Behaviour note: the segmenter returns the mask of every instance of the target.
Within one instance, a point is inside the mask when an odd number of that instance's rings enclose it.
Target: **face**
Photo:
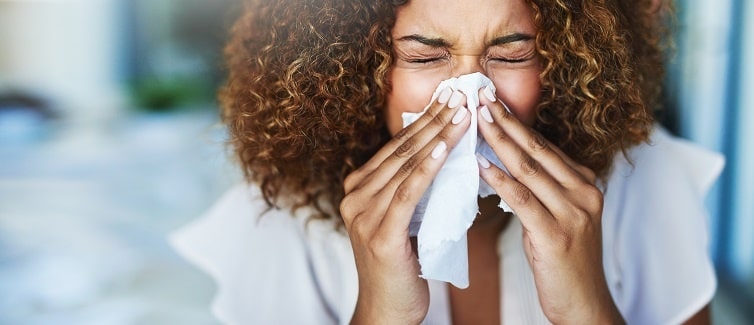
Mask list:
[[[482,0],[468,1],[446,0],[411,0],[408,4],[398,8],[396,20],[392,33],[395,62],[388,76],[392,84],[392,90],[387,96],[386,119],[388,128],[392,135],[402,129],[401,112],[421,112],[429,101],[438,84],[445,79],[480,71],[493,81],[497,89],[497,95],[519,119],[530,126],[534,123],[541,92],[539,77],[542,68],[535,48],[534,39],[536,31],[531,10],[522,0]]]

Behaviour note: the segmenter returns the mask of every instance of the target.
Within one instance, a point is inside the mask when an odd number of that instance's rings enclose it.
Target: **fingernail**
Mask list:
[[[454,124],[459,124],[464,118],[467,114],[467,109],[463,108],[460,108],[457,112],[452,119],[451,123]]]
[[[489,161],[479,153],[476,153],[476,158],[480,166],[486,169],[487,169],[491,166]]]
[[[486,106],[482,106],[480,110],[480,114],[484,120],[490,123],[494,122],[488,107],[485,105]]]
[[[458,91],[454,91],[448,102],[448,107],[450,108],[454,108],[458,107],[461,103],[463,97],[462,93]]]
[[[446,151],[447,147],[446,143],[444,141],[440,141],[431,152],[431,156],[433,159],[437,159],[438,158]]]
[[[483,93],[487,98],[489,100],[492,102],[494,102],[496,101],[496,97],[493,90],[492,89],[489,85],[484,88]]]
[[[449,88],[451,87],[446,87],[446,88],[442,90],[438,98],[438,102],[442,104],[443,104],[447,103],[453,91]]]

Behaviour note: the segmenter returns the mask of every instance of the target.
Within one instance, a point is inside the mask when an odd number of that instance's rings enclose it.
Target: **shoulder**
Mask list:
[[[719,175],[724,165],[724,159],[720,154],[704,149],[686,140],[675,137],[659,126],[655,126],[648,142],[633,147],[627,153],[627,157],[619,156],[609,182],[617,182],[623,180],[631,182],[635,186],[640,186],[643,181],[655,184],[662,181],[672,186],[679,184],[690,187],[696,195],[704,196]]]
[[[607,221],[613,218],[629,218],[628,212],[670,212],[689,205],[703,209],[703,202],[711,186],[719,176],[724,165],[724,158],[717,153],[704,149],[686,140],[674,137],[660,127],[655,127],[648,142],[632,147],[625,155],[619,154],[616,158],[607,182],[605,193],[605,209]],[[641,216],[630,216],[632,220],[646,218]],[[623,222],[628,220],[614,220]]]
[[[233,187],[223,194],[208,211],[195,220],[170,234],[169,240],[174,249],[189,262],[212,278],[218,288],[212,304],[212,312],[222,323],[233,324],[242,323],[247,318],[237,306],[243,301],[254,303],[260,298],[248,290],[256,281],[260,281],[258,273],[264,268],[283,263],[287,260],[268,254],[271,250],[261,248],[276,245],[276,251],[284,250],[286,255],[294,257],[303,255],[305,251],[295,222],[292,217],[275,210],[270,210],[256,186],[241,184]],[[267,264],[253,268],[250,264]]]
[[[628,151],[626,157],[617,157],[607,184],[603,217],[603,245],[606,276],[617,304],[630,323],[680,323],[711,300],[716,285],[713,267],[708,253],[709,237],[708,216],[704,201],[707,192],[722,170],[723,158],[719,155],[672,136],[656,126],[648,143],[639,145]]]
[[[613,232],[631,230],[631,226],[646,227],[674,216],[684,216],[691,219],[706,218],[704,200],[711,186],[719,176],[724,165],[724,158],[717,153],[699,147],[690,142],[673,136],[657,125],[653,130],[649,141],[636,146],[627,151],[625,155],[619,154],[615,160],[605,188],[605,203],[603,219],[604,229],[609,235]],[[682,227],[683,223],[674,226]]]
[[[286,237],[297,237],[297,222],[290,214],[270,208],[263,199],[260,191],[256,186],[241,184],[229,189],[209,210],[194,221],[172,233],[170,237],[171,244],[184,256],[201,267],[211,261],[205,261],[211,258],[213,264],[225,258],[233,258],[228,253],[235,252],[232,248],[255,241],[263,241],[267,239],[272,239],[276,235],[286,234]],[[211,273],[214,266],[206,265],[205,269]]]
[[[276,209],[268,207],[256,185],[237,185],[226,192],[203,216],[171,234],[169,239],[176,251],[190,262],[210,276],[217,284],[217,292],[212,305],[213,314],[224,323],[234,324],[257,323],[299,323],[304,322],[331,323],[339,316],[332,309],[326,295],[335,295],[338,288],[322,287],[330,285],[331,281],[318,270],[327,267],[336,268],[350,251],[347,245],[347,237],[338,233],[328,222],[307,222],[306,211],[294,214],[289,209]],[[291,313],[292,308],[298,312]]]

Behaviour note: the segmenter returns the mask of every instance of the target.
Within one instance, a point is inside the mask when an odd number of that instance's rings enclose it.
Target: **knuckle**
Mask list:
[[[525,186],[524,185],[519,183],[514,187],[513,191],[513,195],[515,202],[522,205],[526,204],[530,201],[532,194],[530,190]]]
[[[590,213],[584,209],[575,209],[571,214],[570,218],[574,224],[578,229],[583,229],[589,227],[591,218]]]
[[[411,200],[413,196],[411,191],[408,186],[407,186],[403,184],[397,187],[395,191],[393,196],[393,200],[398,203],[403,203],[407,202]]]
[[[416,143],[413,139],[408,139],[408,140],[404,142],[399,146],[396,149],[394,153],[396,157],[407,157],[413,154],[416,150]]]
[[[347,229],[349,236],[355,239],[360,240],[368,236],[369,232],[368,226],[370,225],[366,221],[366,217],[361,214],[351,220],[350,225],[348,225]]]
[[[400,166],[396,175],[402,178],[407,177],[416,167],[419,161],[417,157],[413,156],[409,158]]]
[[[344,190],[346,194],[350,193],[358,184],[358,182],[361,178],[361,172],[358,170],[353,172],[346,177],[344,181]]]
[[[573,234],[581,238],[585,238],[591,234],[594,234],[600,231],[600,224],[599,220],[593,219],[593,215],[588,211],[584,209],[575,209],[569,217],[568,225]]]
[[[426,164],[420,164],[415,168],[415,172],[423,176],[427,176],[431,175],[432,171],[428,165]]]
[[[500,130],[496,130],[494,135],[494,139],[499,142],[503,142],[508,141],[509,137],[508,136],[504,131]]]
[[[431,125],[438,128],[444,128],[444,127],[447,123],[446,119],[443,118],[443,114],[439,114],[433,118],[430,122]]]
[[[584,184],[575,192],[575,196],[578,198],[570,212],[569,220],[570,219],[578,229],[584,229],[593,226],[594,222],[598,222],[601,218],[603,199],[603,195],[601,191],[594,186]]]
[[[370,238],[367,245],[369,250],[371,254],[379,259],[387,258],[392,255],[395,251],[390,241],[383,235],[375,235]]]
[[[596,186],[589,185],[582,191],[587,207],[587,211],[599,216],[602,210],[604,202],[604,195]]]
[[[546,141],[544,137],[539,133],[535,131],[532,131],[528,143],[529,148],[534,151],[542,151],[548,149],[548,146]]]
[[[435,113],[434,113],[430,110],[428,111],[427,111],[416,121],[422,124],[420,125],[425,125],[435,118]]]
[[[356,208],[355,207],[355,199],[353,195],[346,195],[341,201],[339,206],[339,210],[342,217],[346,225],[353,222],[354,217]]]
[[[410,127],[407,127],[402,129],[392,137],[395,138],[393,139],[400,141],[407,139],[410,135]]]
[[[580,166],[579,169],[580,173],[586,178],[588,182],[593,183],[595,182],[597,178],[596,174],[593,170],[589,168],[584,166]]]
[[[583,183],[577,190],[579,197],[582,197],[587,204],[591,205],[598,204],[603,201],[603,193],[595,186],[587,183]]]
[[[541,168],[541,164],[535,159],[531,156],[522,152],[523,158],[520,165],[521,171],[524,175],[532,176],[536,175],[540,172]]]
[[[507,180],[508,176],[505,172],[501,171],[503,170],[495,169],[493,174],[492,175],[490,185],[494,187],[499,187],[503,185]]]

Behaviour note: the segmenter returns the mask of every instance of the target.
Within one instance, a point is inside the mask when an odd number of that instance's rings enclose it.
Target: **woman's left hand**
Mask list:
[[[623,323],[622,318],[610,295],[604,273],[602,259],[601,219],[603,203],[602,193],[594,184],[597,176],[591,170],[575,162],[539,134],[523,124],[504,108],[500,100],[489,101],[480,90],[479,94],[481,107],[478,112],[478,128],[484,138],[509,171],[510,175],[485,160],[480,158],[480,175],[515,212],[523,227],[523,245],[532,269],[540,303],[546,316],[554,323],[602,324]]]

